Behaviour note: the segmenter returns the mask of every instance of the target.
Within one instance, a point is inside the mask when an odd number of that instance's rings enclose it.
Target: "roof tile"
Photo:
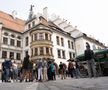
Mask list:
[[[15,31],[19,32],[23,32],[24,30],[25,21],[18,18],[15,18],[14,20],[13,16],[4,12],[0,11],[0,20],[3,24],[3,27],[14,30]]]

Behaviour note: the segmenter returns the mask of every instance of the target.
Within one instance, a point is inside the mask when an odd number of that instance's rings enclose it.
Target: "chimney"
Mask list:
[[[75,26],[75,29],[77,29],[77,26]]]
[[[12,15],[13,19],[16,19],[17,12],[14,10],[13,12],[12,10]]]
[[[44,8],[43,9],[43,15],[46,20],[48,20],[48,11],[47,13],[48,8],[46,7]]]

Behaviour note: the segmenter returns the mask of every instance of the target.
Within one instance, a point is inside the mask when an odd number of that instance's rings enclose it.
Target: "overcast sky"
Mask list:
[[[42,10],[44,7],[48,7],[48,12],[50,15],[54,13],[62,18],[63,18],[69,21],[73,26],[77,26],[78,29],[85,33],[94,37],[101,42],[106,44],[107,46],[108,44],[108,11],[108,0],[0,0],[0,10],[9,13],[10,15],[12,11],[15,10],[17,11],[17,17],[24,19],[27,19],[29,10],[31,4],[35,6],[34,8],[34,12],[36,13],[38,12],[42,12]]]

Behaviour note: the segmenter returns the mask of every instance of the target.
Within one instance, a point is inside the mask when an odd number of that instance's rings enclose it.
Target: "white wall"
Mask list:
[[[31,57],[31,51],[30,47],[31,39],[29,31],[23,34],[23,59],[25,56],[25,51],[28,51],[28,53]],[[29,38],[28,43],[29,41],[28,46],[25,46],[25,38],[28,37]]]
[[[77,37],[82,36],[82,32],[78,31],[80,30],[75,29],[74,30],[70,32],[72,37],[76,38]]]
[[[68,46],[68,40],[73,41],[74,43],[73,39],[70,38],[59,33],[55,32],[54,31],[52,35],[53,47],[53,51],[55,62],[57,62],[58,65],[61,61],[62,62],[67,64],[68,62],[67,61],[69,58],[69,51],[75,53],[75,50],[69,49]],[[58,56],[57,49],[61,49],[65,51],[65,55],[66,59],[64,59],[58,58]],[[57,45],[56,36],[59,36],[61,39],[61,36],[64,40],[64,48],[63,46],[59,46]]]
[[[84,41],[83,37],[79,37],[81,38],[75,39],[76,52],[77,55],[79,55],[83,53],[84,53],[84,48],[85,50],[84,45]]]
[[[97,44],[91,41],[89,41],[89,40],[82,37],[79,38],[75,40],[76,51],[77,55],[83,54],[85,49],[86,49],[86,42],[88,42],[91,48],[92,51],[93,49],[93,45],[95,45],[96,49],[99,49],[98,47],[102,48],[100,49],[105,49],[104,48]]]

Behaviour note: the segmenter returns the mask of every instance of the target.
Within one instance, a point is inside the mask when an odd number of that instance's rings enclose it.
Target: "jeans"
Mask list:
[[[43,80],[42,68],[38,68],[38,80]]]
[[[8,81],[9,79],[10,71],[11,70],[7,68],[5,69],[6,73],[5,76],[5,80]]]
[[[79,68],[77,68],[75,69],[76,73],[76,77],[79,78],[77,77],[82,77],[80,72]]]
[[[96,77],[96,70],[95,65],[94,61],[95,63],[94,59],[90,59],[92,60],[87,60],[88,72],[89,77],[91,78],[92,76],[95,77]]]

